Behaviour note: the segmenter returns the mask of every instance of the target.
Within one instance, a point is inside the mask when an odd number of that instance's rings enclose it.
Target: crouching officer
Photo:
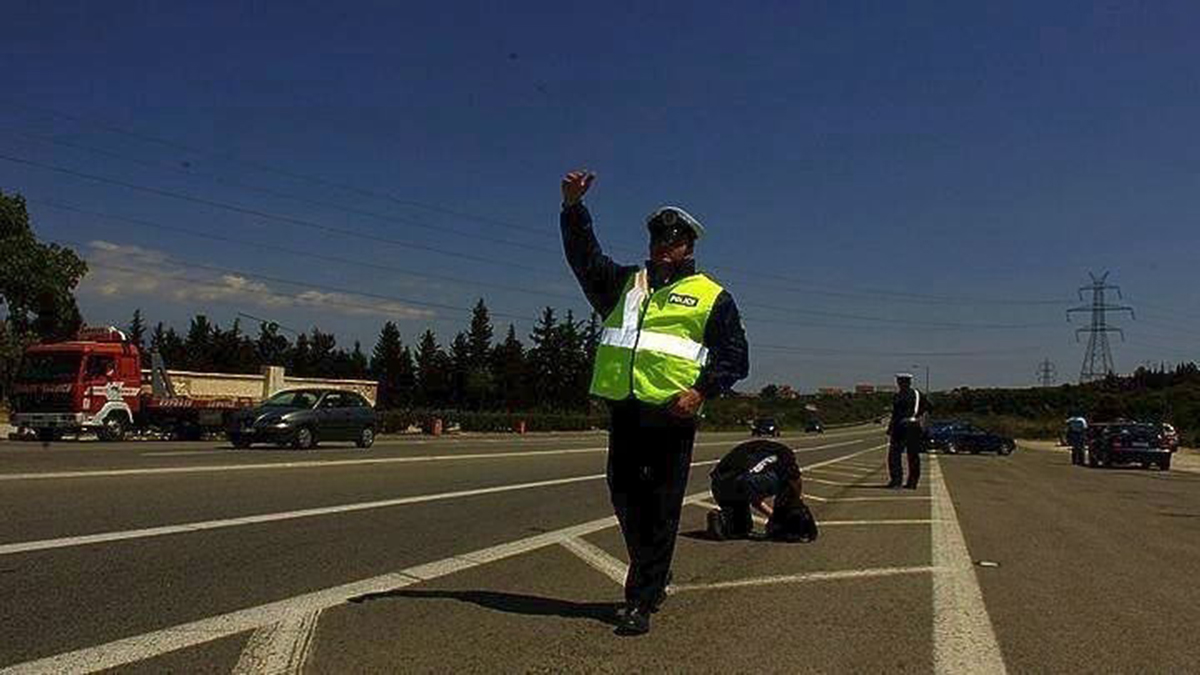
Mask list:
[[[903,483],[903,488],[916,489],[921,473],[920,457],[925,441],[925,422],[930,409],[927,400],[918,390],[912,387],[913,376],[908,373],[899,373],[896,377],[898,392],[894,395],[891,419],[888,427],[889,443],[888,464],[890,479],[888,488],[900,488],[903,480],[903,474],[901,464],[901,454],[907,454],[909,476]]]
[[[788,446],[774,441],[756,440],[740,444],[723,457],[710,474],[712,496],[720,508],[707,514],[707,532],[713,539],[720,540],[748,538],[753,528],[752,509],[768,516],[766,533],[768,538],[789,541],[813,541],[818,535],[816,521],[802,499],[801,472],[793,452]]]
[[[629,635],[647,633],[651,616],[665,598],[696,430],[696,417],[704,400],[721,394],[748,374],[748,350],[739,315],[731,295],[707,274],[697,272],[693,256],[695,243],[705,231],[697,220],[678,207],[661,207],[648,217],[649,257],[644,267],[619,265],[603,254],[592,227],[592,219],[582,200],[595,177],[588,172],[571,172],[562,181],[563,208],[560,221],[566,257],[593,309],[605,319],[596,353],[590,392],[608,401],[611,413],[607,475],[611,499],[631,561],[625,585],[626,610],[619,617],[618,633]]]

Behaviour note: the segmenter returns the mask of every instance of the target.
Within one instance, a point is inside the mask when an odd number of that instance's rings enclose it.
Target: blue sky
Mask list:
[[[589,200],[602,240],[620,261],[644,256],[643,215],[662,203],[681,203],[703,220],[712,235],[698,246],[697,260],[725,283],[741,306],[753,349],[751,387],[778,381],[802,388],[886,381],[894,370],[929,364],[934,385],[1032,385],[1038,360],[1050,358],[1065,381],[1077,376],[1083,352],[1063,314],[1090,271],[1110,270],[1139,320],[1120,319],[1129,341],[1114,344],[1118,368],[1199,357],[1200,301],[1193,288],[1200,178],[1200,11],[1193,3],[677,3],[515,3],[399,5],[395,3],[23,3],[6,7],[5,94],[0,99],[0,154],[43,166],[0,160],[0,190],[25,194],[42,237],[81,243],[95,266],[79,297],[89,322],[125,322],[136,306],[153,319],[179,324],[198,311],[225,325],[240,311],[302,328],[314,325],[371,346],[383,319],[396,318],[409,342],[428,325],[447,343],[479,296],[524,336],[541,306],[586,311],[561,255],[557,225],[559,176],[582,166],[599,173]]]

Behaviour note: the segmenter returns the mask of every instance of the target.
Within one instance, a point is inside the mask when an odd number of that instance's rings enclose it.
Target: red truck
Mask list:
[[[201,398],[175,395],[169,377],[158,356],[154,354],[149,383],[145,382],[139,350],[121,331],[111,327],[83,328],[73,341],[38,344],[27,349],[11,395],[12,412],[11,423],[19,429],[32,430],[42,441],[55,440],[66,434],[95,432],[101,440],[116,441],[124,439],[130,430],[151,430],[168,433],[177,438],[198,438],[206,431],[223,431],[232,412],[255,405],[255,398],[239,396]]]

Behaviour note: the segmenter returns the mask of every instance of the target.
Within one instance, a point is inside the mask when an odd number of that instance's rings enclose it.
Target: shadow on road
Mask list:
[[[350,599],[349,602],[358,604],[381,600],[406,598],[419,599],[445,599],[454,600],[501,612],[535,616],[555,616],[567,618],[589,619],[611,626],[617,625],[617,610],[622,605],[615,603],[582,603],[553,598],[483,590],[414,590],[399,589],[367,594]]]

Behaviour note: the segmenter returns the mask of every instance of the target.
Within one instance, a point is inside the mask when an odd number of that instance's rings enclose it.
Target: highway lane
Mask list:
[[[702,536],[707,486],[704,467],[694,467],[676,562],[673,593],[649,636],[628,640],[611,635],[611,617],[625,560],[601,478],[188,533],[0,555],[0,580],[10,601],[0,611],[0,629],[15,638],[0,645],[0,665],[28,663],[34,672],[75,671],[90,663],[116,666],[121,672],[414,672],[477,671],[900,672],[1182,672],[1200,661],[1196,643],[1183,637],[1200,597],[1190,573],[1200,555],[1200,477],[1192,473],[1071,468],[1064,453],[1022,448],[1011,457],[953,456],[927,462],[926,479],[918,491],[886,491],[879,428],[863,428],[857,443],[803,452],[809,501],[824,526],[816,543],[712,542]],[[446,485],[476,489],[601,473],[603,452],[558,453],[593,446],[596,436],[484,440],[380,450],[380,457],[453,456],[454,460],[374,465],[339,464],[333,451],[329,466],[0,482],[50,494],[82,489],[94,506],[63,516],[83,531],[291,510],[379,497],[438,495]],[[695,459],[710,462],[744,436],[707,436]],[[121,504],[162,493],[156,519],[142,520]],[[3,542],[38,536],[39,522],[27,513]],[[826,436],[792,440],[801,449],[856,440]],[[197,467],[189,455],[150,458]],[[171,511],[167,497],[174,489],[181,503],[201,503]],[[495,457],[460,460],[489,446]],[[228,457],[214,454],[206,465],[229,466]],[[61,661],[30,661],[71,651]],[[52,469],[74,470],[74,459]]]
[[[43,540],[65,534],[93,534],[150,526],[268,513],[286,513],[320,504],[355,504],[385,496],[438,495],[450,490],[521,484],[544,479],[588,477],[579,482],[446,500],[139,539],[0,555],[7,601],[0,611],[0,625],[17,639],[4,642],[0,663],[14,662],[138,633],[432,560],[611,513],[602,479],[604,452],[559,455],[550,451],[545,454],[428,463],[367,465],[341,464],[295,469],[279,467],[220,472],[18,480],[3,482],[5,509],[15,514],[4,524],[4,544]],[[799,448],[838,445],[810,454],[824,457],[878,440],[878,431],[832,439],[812,435],[794,444]],[[744,435],[702,437],[695,460],[712,462]],[[525,447],[525,438],[493,445],[498,453]],[[692,483],[702,487],[706,471],[696,468]],[[461,453],[460,447],[438,446],[444,453]],[[25,499],[34,505],[17,509]]]

